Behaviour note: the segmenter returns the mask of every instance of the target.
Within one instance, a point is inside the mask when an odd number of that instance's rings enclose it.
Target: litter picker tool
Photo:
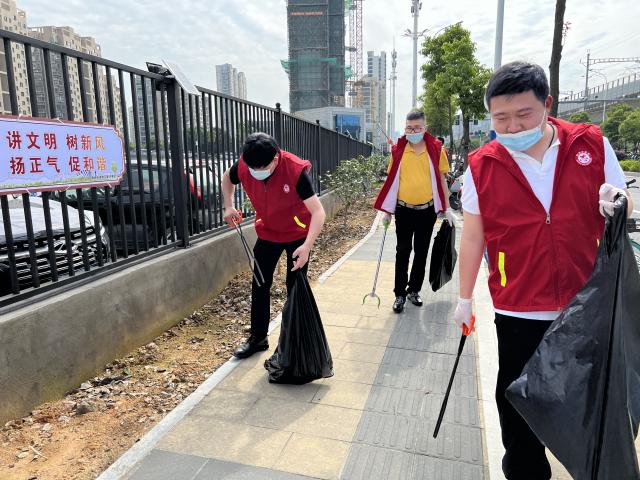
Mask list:
[[[440,411],[433,435],[433,439],[437,437],[445,412],[456,371],[466,340],[473,330],[475,323],[475,316],[471,315],[471,324],[469,328],[464,323],[457,354],[443,402]]]
[[[378,307],[379,309],[381,301],[379,296],[375,293],[376,291],[377,282],[381,263],[384,246],[388,227],[389,227],[389,223],[383,222],[384,230],[381,244],[378,259],[374,280],[373,287],[371,292],[366,294],[363,298],[362,304],[364,304],[368,296],[377,300]]]
[[[262,286],[264,283],[264,278],[258,263],[255,259],[251,249],[248,244],[246,239],[242,231],[242,228],[240,224],[242,220],[242,213],[238,212],[241,218],[237,219],[232,219],[233,225],[240,238],[249,262],[249,264],[253,274],[253,278],[254,278],[258,287]],[[256,274],[256,270],[259,275],[260,279]]]

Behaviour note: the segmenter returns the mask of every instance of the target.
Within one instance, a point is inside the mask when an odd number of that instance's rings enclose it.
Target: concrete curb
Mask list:
[[[98,477],[97,480],[119,480],[129,473],[143,458],[147,456],[165,435],[172,429],[207,395],[242,362],[233,357],[220,367],[191,394],[184,400],[154,427]],[[362,246],[376,231],[382,215],[379,211],[368,234],[319,277],[318,282],[322,284]],[[270,322],[269,335],[280,326],[282,318],[282,311]]]

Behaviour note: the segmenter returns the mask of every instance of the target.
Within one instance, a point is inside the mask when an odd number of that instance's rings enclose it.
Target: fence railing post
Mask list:
[[[184,162],[184,139],[182,134],[181,121],[182,115],[181,88],[174,79],[166,79],[167,85],[168,121],[170,141],[170,148],[172,181],[174,197],[177,240],[185,248],[189,246],[189,234],[187,220],[186,172]]]
[[[322,143],[321,140],[322,128],[320,124],[320,120],[316,120],[317,129],[316,130],[316,141],[317,163],[317,189],[318,195],[321,191],[321,176],[324,174],[322,166],[322,154],[321,147]]]
[[[282,117],[281,104],[276,102],[276,109],[274,119],[274,136],[276,141],[281,148],[282,146]]]

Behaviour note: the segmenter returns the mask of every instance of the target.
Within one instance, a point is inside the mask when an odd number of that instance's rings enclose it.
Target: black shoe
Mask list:
[[[405,302],[406,301],[405,297],[401,296],[397,296],[394,302],[393,307],[393,311],[397,313],[401,313],[403,311]]]
[[[408,299],[416,306],[422,306],[423,302],[419,294],[419,293],[410,292],[409,294],[408,292]]]
[[[267,337],[260,339],[255,338],[254,336],[250,336],[245,343],[244,343],[237,348],[234,353],[234,356],[240,359],[248,358],[255,353],[258,352],[267,350],[269,348],[268,339]]]

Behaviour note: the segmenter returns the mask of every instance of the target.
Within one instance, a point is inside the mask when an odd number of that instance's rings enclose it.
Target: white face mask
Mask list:
[[[257,180],[265,180],[270,176],[272,172],[269,170],[255,170],[249,167],[249,171],[252,176]]]
[[[274,168],[274,163],[276,159],[274,157],[274,160],[267,166],[268,168],[264,170],[256,170],[250,167],[249,166],[249,171],[252,176],[257,180],[265,180],[270,177],[270,176],[273,172]]]
[[[406,136],[407,140],[412,144],[417,144],[421,142],[424,136],[424,132],[418,132],[416,133],[407,133]]]
[[[542,122],[538,126],[528,130],[515,133],[508,133],[502,134],[496,131],[496,140],[508,149],[515,151],[523,152],[528,150],[536,144],[543,136],[542,128],[546,121],[546,115],[543,114]]]

